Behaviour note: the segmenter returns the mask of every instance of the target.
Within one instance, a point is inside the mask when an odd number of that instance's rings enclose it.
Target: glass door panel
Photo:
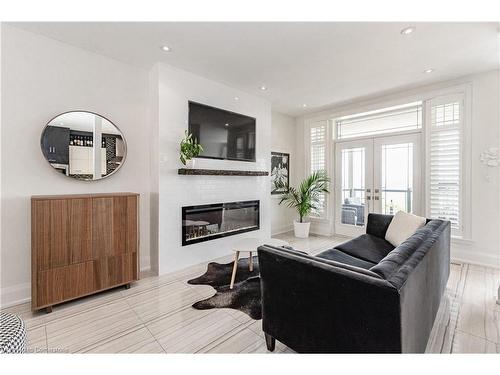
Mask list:
[[[420,215],[422,214],[420,180],[421,171],[420,160],[420,133],[396,136],[380,137],[356,141],[337,142],[335,146],[336,150],[335,187],[335,233],[340,235],[357,236],[365,232],[368,213],[372,212],[386,214],[394,214],[400,210]]]
[[[338,143],[336,146],[336,159],[337,163],[335,183],[336,181],[336,205],[337,209],[336,216],[336,233],[347,235],[356,235],[365,232],[366,219],[369,209],[370,190],[372,175],[372,170],[370,160],[372,153],[372,140],[367,141],[359,141]]]
[[[392,145],[383,145],[381,150],[382,154],[382,160],[381,171],[382,175],[381,192],[381,212],[384,214],[393,214],[400,210],[407,212],[412,212],[413,164],[413,143],[403,143]]]
[[[416,134],[409,135],[388,137],[375,139],[374,144],[374,212],[378,212],[384,214],[394,214],[399,211],[404,211],[409,213],[420,214],[420,202],[421,203],[419,190],[420,184],[420,165],[419,161],[420,141],[419,143],[420,135]]]

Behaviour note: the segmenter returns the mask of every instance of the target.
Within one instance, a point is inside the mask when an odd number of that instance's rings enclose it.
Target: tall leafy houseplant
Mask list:
[[[202,151],[203,153],[203,148],[193,136],[186,130],[185,133],[185,137],[181,140],[180,145],[180,160],[183,164],[187,166],[187,165],[192,163],[192,158],[197,157]]]
[[[296,237],[306,238],[309,234],[310,222],[304,222],[304,218],[310,215],[311,211],[319,209],[321,205],[321,201],[320,201],[322,194],[326,194],[329,193],[328,186],[330,179],[324,172],[319,171],[313,173],[304,180],[302,182],[298,188],[290,187],[289,192],[284,194],[279,202],[280,204],[284,203],[289,207],[295,208],[299,216],[299,221],[294,221],[294,229]]]

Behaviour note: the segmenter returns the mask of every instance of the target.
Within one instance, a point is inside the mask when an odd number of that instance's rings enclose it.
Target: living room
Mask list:
[[[461,22],[409,20],[402,16],[394,22],[204,22],[132,22],[132,18],[117,22],[70,22],[20,21],[20,17],[1,22],[1,271],[2,353],[186,353],[289,353],[406,353],[500,353],[500,24],[496,22]]]

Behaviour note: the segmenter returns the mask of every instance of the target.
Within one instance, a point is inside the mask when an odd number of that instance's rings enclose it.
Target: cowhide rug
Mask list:
[[[223,264],[212,262],[208,264],[206,273],[196,278],[189,280],[188,283],[194,285],[208,285],[213,287],[216,292],[212,297],[202,300],[193,304],[193,308],[201,310],[217,308],[230,308],[239,310],[247,314],[253,319],[257,320],[262,319],[260,282],[258,261],[256,257],[253,258],[253,271],[249,272],[249,258],[243,258],[238,261],[238,267],[234,286],[232,290],[229,288],[234,262]]]

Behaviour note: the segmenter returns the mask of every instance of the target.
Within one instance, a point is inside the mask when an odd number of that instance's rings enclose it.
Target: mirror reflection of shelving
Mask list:
[[[42,151],[52,167],[64,174],[73,178],[85,180],[95,180],[108,176],[122,165],[126,152],[125,142],[121,133],[116,126],[106,119],[94,113],[79,111],[65,113],[58,116],[49,122],[42,135]]]

